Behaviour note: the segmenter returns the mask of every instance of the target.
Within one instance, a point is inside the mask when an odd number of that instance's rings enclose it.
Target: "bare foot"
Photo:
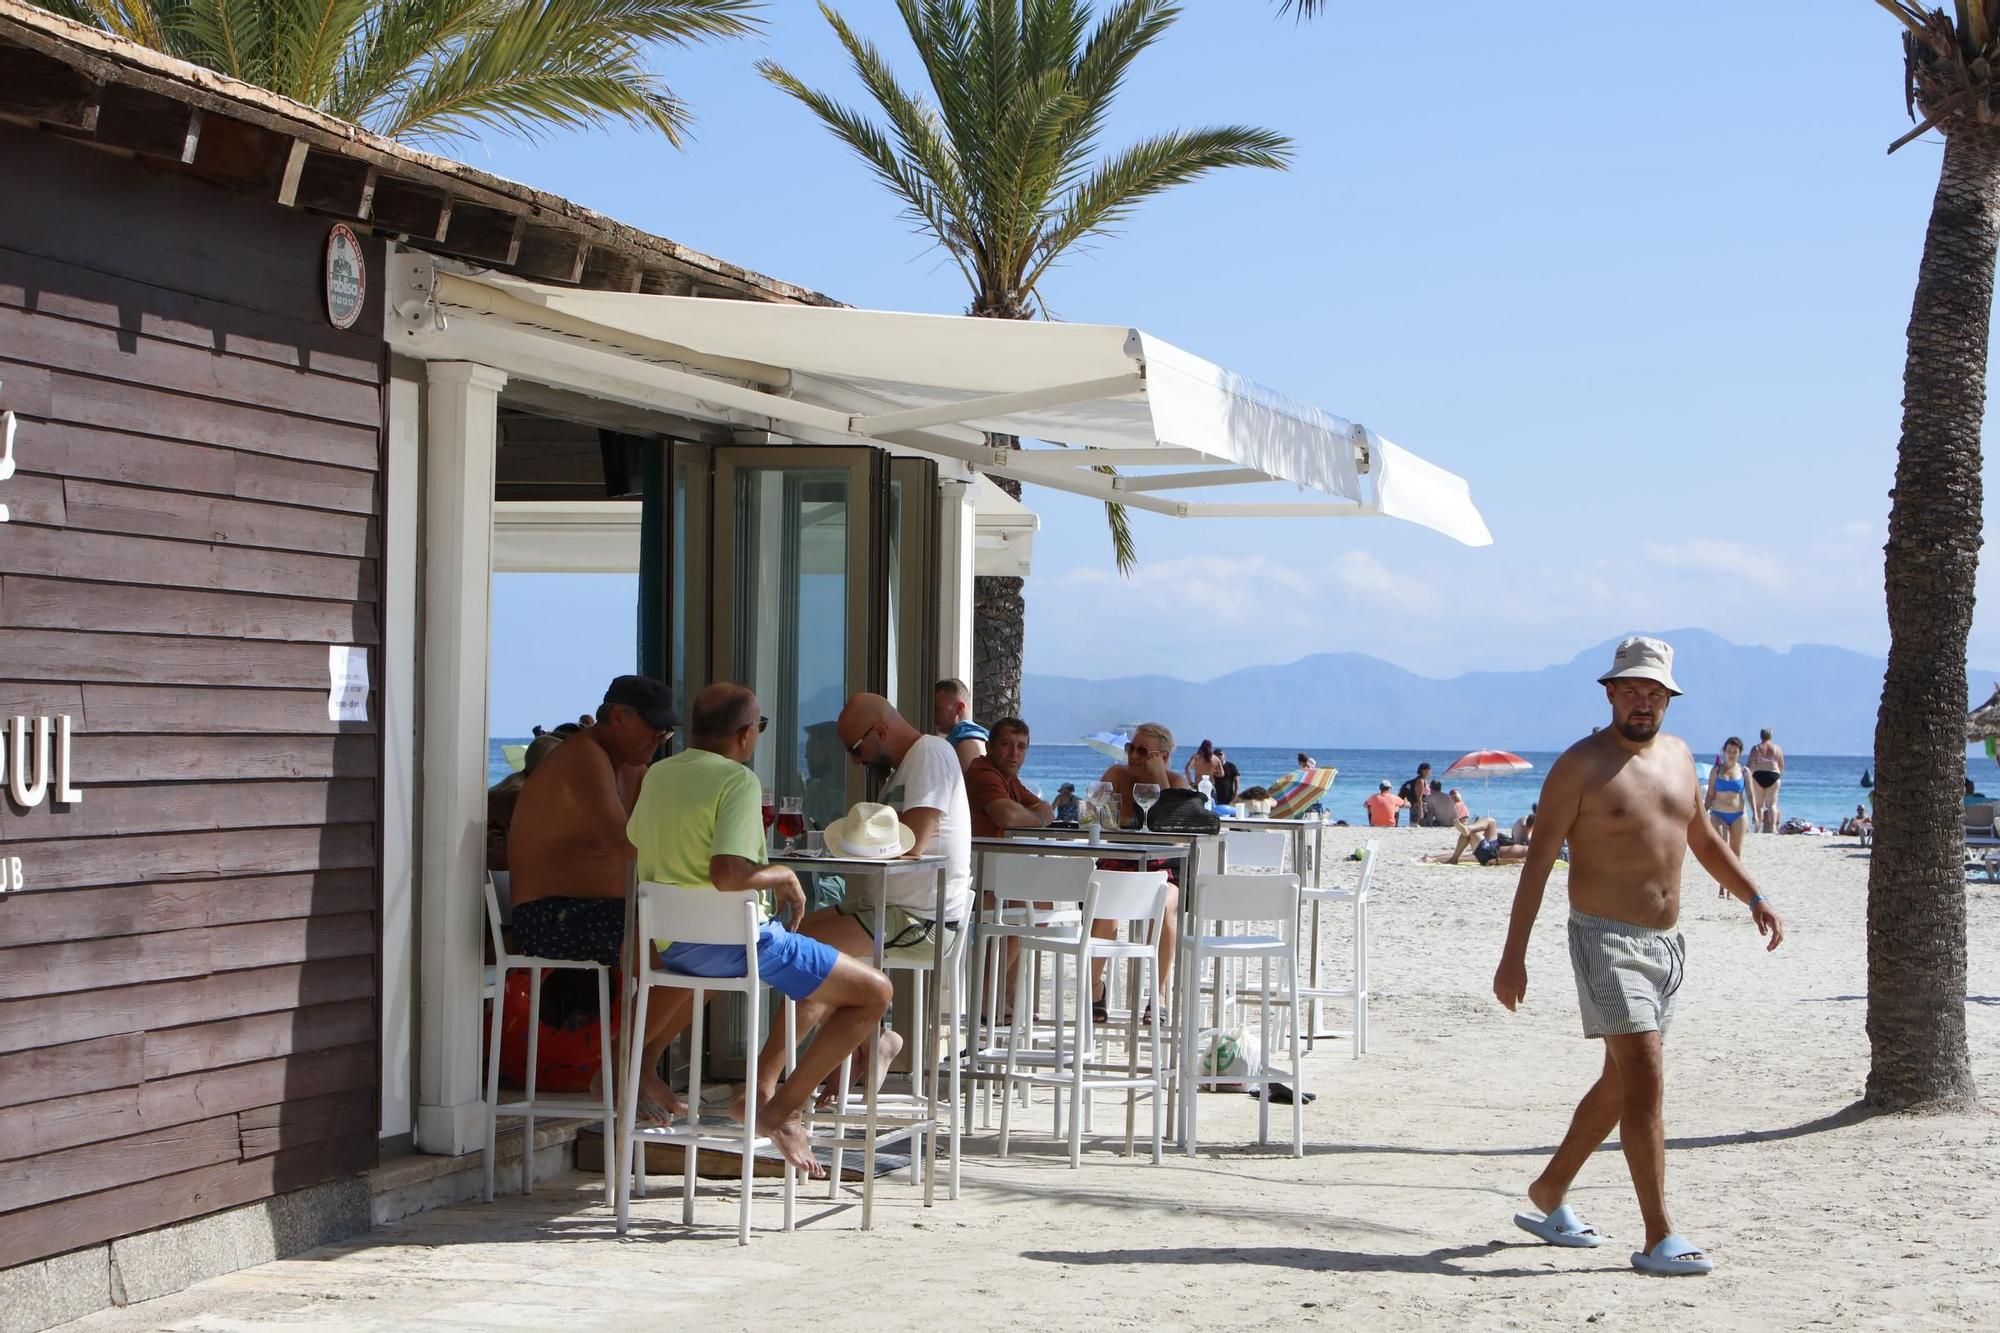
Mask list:
[[[682,1116],[688,1111],[687,1103],[656,1075],[642,1076],[639,1092],[641,1103],[651,1103],[653,1107],[671,1116]]]
[[[875,1090],[879,1091],[892,1063],[904,1046],[903,1038],[892,1029],[881,1029],[876,1038],[877,1056]],[[816,1110],[827,1111],[835,1109],[838,1103],[841,1068],[837,1065],[818,1089],[814,1104]],[[865,1058],[857,1047],[856,1060]]]
[[[768,1138],[786,1160],[809,1177],[816,1180],[825,1178],[825,1170],[814,1157],[810,1148],[810,1139],[801,1121],[794,1115],[778,1117],[766,1110],[758,1116],[756,1128],[759,1134]]]
[[[728,1111],[729,1117],[738,1123],[743,1123],[747,1112],[747,1096],[750,1086],[747,1084],[742,1086],[730,1101]],[[768,1102],[774,1093],[775,1089],[760,1093],[760,1101]]]

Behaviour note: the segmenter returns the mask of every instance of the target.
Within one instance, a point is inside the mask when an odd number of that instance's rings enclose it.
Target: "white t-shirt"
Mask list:
[[[971,813],[958,755],[947,741],[935,735],[924,735],[914,744],[883,790],[882,799],[902,811],[925,807],[942,813],[927,850],[946,855],[947,921],[966,921],[972,901],[971,843],[972,831]],[[936,913],[936,894],[932,883],[911,875],[890,880],[886,896],[888,902],[926,920]]]

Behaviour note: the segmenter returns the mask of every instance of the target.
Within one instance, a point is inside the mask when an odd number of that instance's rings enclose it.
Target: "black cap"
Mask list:
[[[678,728],[679,720],[675,712],[670,688],[659,680],[637,675],[621,675],[613,680],[607,689],[603,701],[604,706],[619,705],[633,710],[650,726],[658,730]]]

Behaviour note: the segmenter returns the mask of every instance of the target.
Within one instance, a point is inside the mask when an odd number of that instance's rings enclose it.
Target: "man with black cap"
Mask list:
[[[1611,724],[1573,745],[1555,762],[1542,789],[1494,988],[1498,1000],[1512,1012],[1527,992],[1526,950],[1549,874],[1566,839],[1570,848],[1568,940],[1586,1037],[1606,1043],[1602,1073],[1580,1103],[1553,1159],[1526,1192],[1538,1211],[1516,1214],[1516,1224],[1554,1246],[1595,1247],[1604,1239],[1565,1202],[1571,1182],[1614,1128],[1618,1130],[1646,1229],[1643,1248],[1631,1254],[1633,1268],[1656,1275],[1703,1274],[1714,1267],[1707,1255],[1672,1229],[1664,1200],[1663,1041],[1686,969],[1686,943],[1678,927],[1682,868],[1687,852],[1749,909],[1752,921],[1773,950],[1784,940],[1784,925],[1704,812],[1691,753],[1683,740],[1660,731],[1671,699],[1681,693],[1672,673],[1673,650],[1659,639],[1633,635],[1618,645],[1611,671],[1599,678],[1611,708]]]
[[[583,728],[549,752],[523,784],[509,831],[507,851],[514,937],[522,952],[528,955],[622,965],[623,928],[629,871],[636,854],[625,829],[648,764],[678,726],[669,688],[658,680],[627,674],[611,681],[594,725]],[[656,1109],[675,1109],[677,1099],[655,1078],[641,1091]]]

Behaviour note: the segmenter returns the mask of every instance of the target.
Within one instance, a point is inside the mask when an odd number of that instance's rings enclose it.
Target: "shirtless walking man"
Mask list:
[[[1517,1213],[1516,1224],[1554,1245],[1594,1248],[1604,1239],[1564,1202],[1576,1173],[1616,1127],[1645,1222],[1645,1248],[1630,1257],[1635,1269],[1661,1275],[1708,1273],[1714,1265],[1696,1246],[1674,1233],[1664,1201],[1663,1042],[1685,970],[1685,942],[1677,927],[1682,867],[1687,851],[1734,896],[1747,904],[1756,927],[1774,950],[1784,939],[1784,924],[1711,824],[1702,806],[1689,748],[1660,729],[1671,698],[1680,693],[1672,675],[1672,649],[1660,640],[1634,636],[1619,644],[1612,669],[1601,680],[1612,708],[1612,724],[1570,747],[1553,766],[1544,785],[1493,991],[1511,1012],[1527,992],[1526,951],[1550,871],[1565,838],[1570,848],[1568,936],[1586,1037],[1605,1039],[1603,1072],[1578,1105],[1561,1146],[1527,1193],[1542,1214]]]

